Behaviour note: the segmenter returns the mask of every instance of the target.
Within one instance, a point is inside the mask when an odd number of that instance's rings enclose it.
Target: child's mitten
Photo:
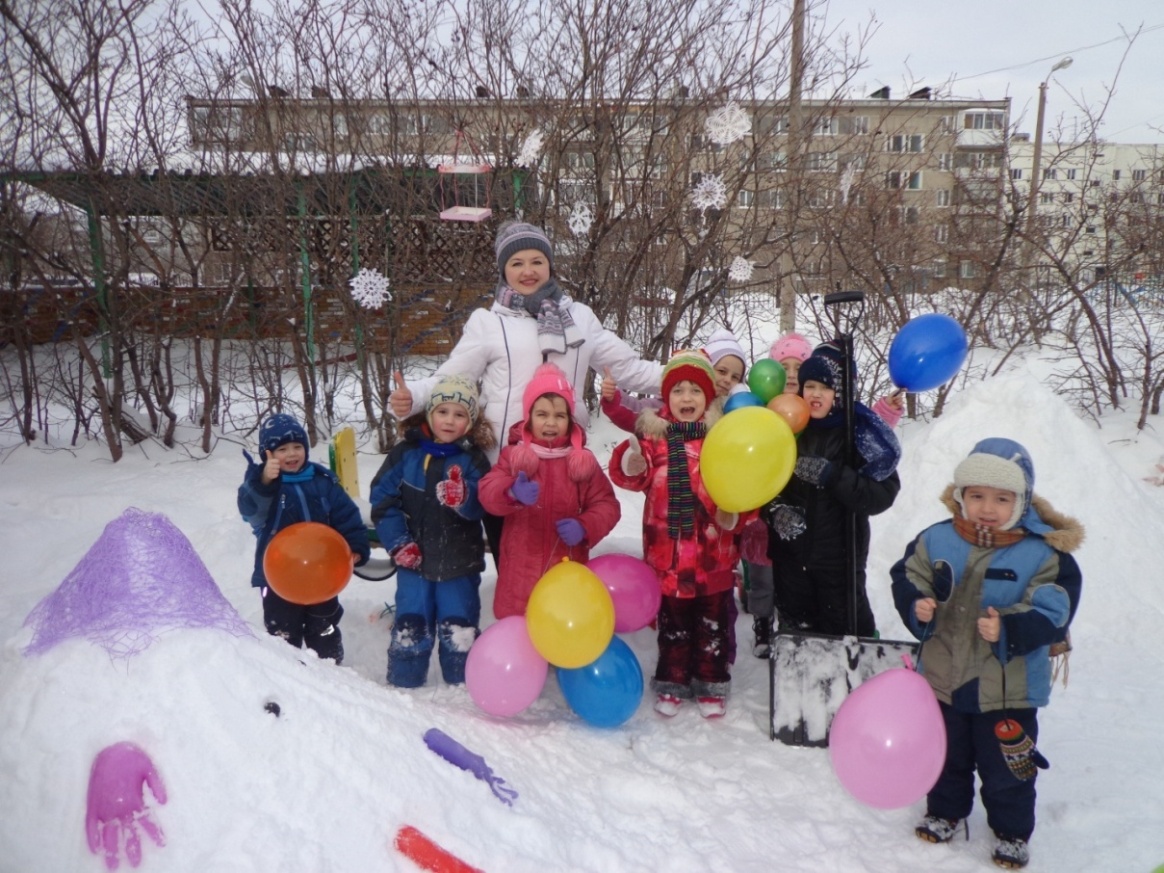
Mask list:
[[[568,546],[572,547],[580,543],[585,538],[586,532],[582,524],[576,518],[566,518],[558,520],[555,524],[557,532],[561,540]]]
[[[409,569],[417,569],[421,565],[422,559],[421,551],[418,545],[414,542],[409,542],[399,547],[391,553],[395,564],[399,567],[403,567]]]
[[[447,472],[447,478],[439,482],[436,487],[436,495],[439,502],[443,505],[455,510],[464,504],[466,496],[462,470],[459,465],[451,465]]]
[[[1019,723],[1008,718],[997,723],[995,729],[1005,761],[1016,778],[1025,781],[1033,779],[1036,774],[1036,769],[1049,769],[1049,763],[1041,753]]]
[[[530,506],[536,503],[540,492],[540,487],[538,483],[529,479],[525,472],[521,470],[509,490],[514,500],[526,506]]]

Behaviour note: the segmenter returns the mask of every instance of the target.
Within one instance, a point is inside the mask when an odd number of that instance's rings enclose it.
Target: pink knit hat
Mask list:
[[[554,394],[565,398],[571,421],[571,444],[579,448],[583,443],[582,429],[575,418],[575,391],[565,373],[553,363],[544,363],[539,365],[523,393],[522,407],[524,418],[528,422],[532,407],[537,399],[546,394]],[[530,434],[527,427],[522,430],[526,438]]]
[[[802,363],[808,359],[812,353],[812,347],[805,337],[796,332],[791,332],[777,339],[772,345],[770,351],[770,358],[778,362],[788,358],[796,358]]]

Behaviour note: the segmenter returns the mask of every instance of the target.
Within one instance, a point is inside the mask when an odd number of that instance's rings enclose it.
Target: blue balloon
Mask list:
[[[590,725],[598,727],[615,727],[624,723],[635,713],[642,699],[644,684],[642,669],[635,654],[623,640],[616,636],[597,660],[581,668],[559,668],[556,674],[564,696],[571,709]]]
[[[727,399],[724,405],[724,414],[728,413],[738,409],[750,406],[763,406],[764,404],[760,397],[753,392],[745,390],[732,393]]]
[[[892,341],[888,356],[889,373],[894,384],[910,392],[931,390],[950,380],[962,366],[968,351],[968,340],[962,327],[950,316],[938,313],[928,313],[913,318],[903,326]]]

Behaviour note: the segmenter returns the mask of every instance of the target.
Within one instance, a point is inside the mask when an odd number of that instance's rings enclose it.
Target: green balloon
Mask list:
[[[773,398],[783,392],[786,382],[786,373],[784,368],[779,362],[769,359],[763,359],[754,363],[748,374],[748,388],[759,397],[765,405]]]

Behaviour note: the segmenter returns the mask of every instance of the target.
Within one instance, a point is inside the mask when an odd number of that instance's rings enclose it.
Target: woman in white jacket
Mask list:
[[[479,382],[482,411],[497,436],[496,446],[490,450],[490,460],[495,462],[513,424],[522,421],[522,395],[538,366],[547,360],[562,369],[573,385],[576,401],[573,419],[585,427],[589,417],[583,398],[588,369],[600,372],[607,367],[621,388],[656,394],[661,386],[663,364],[642,360],[629,345],[603,326],[590,308],[564,294],[553,277],[553,259],[550,241],[541,230],[527,223],[508,222],[499,229],[495,245],[501,279],[492,308],[473,311],[457,344],[432,377],[407,385],[399,371],[395,376],[397,386],[390,396],[391,409],[399,420],[420,410],[437,380],[448,374],[459,374]]]

